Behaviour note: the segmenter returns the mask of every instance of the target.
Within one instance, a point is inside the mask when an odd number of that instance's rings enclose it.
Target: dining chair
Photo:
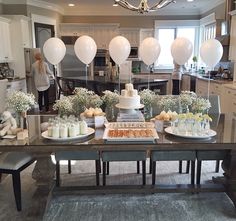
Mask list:
[[[100,156],[98,151],[59,151],[55,153],[56,165],[56,186],[59,187],[60,185],[60,161],[63,160],[67,160],[69,161],[68,168],[69,173],[71,173],[71,160],[95,160],[95,165],[96,181],[96,185],[99,186],[99,174],[101,170],[100,163]]]
[[[103,186],[107,185],[106,184],[106,174],[109,174],[109,166],[110,162],[135,161],[140,162],[138,161],[142,161],[142,184],[145,185],[146,185],[146,151],[102,151],[101,153],[101,157],[103,164]]]
[[[156,161],[171,161],[186,160],[191,161],[191,185],[194,185],[195,183],[195,165],[196,155],[196,151],[176,151],[172,150],[168,151],[158,151],[154,150],[156,151],[151,151],[152,175],[152,185],[155,185],[156,179]]]
[[[208,113],[213,120],[212,121],[211,126],[212,128],[217,127],[218,124],[221,111],[220,106],[220,99],[219,95],[209,95],[209,100],[211,104],[211,108],[209,109]],[[221,159],[217,159],[216,157],[216,161],[215,172],[217,173],[219,172],[219,168],[220,162]],[[207,152],[207,151],[205,152],[206,156],[206,157],[205,161],[207,158],[212,159],[211,154],[215,155],[212,153],[214,152]],[[186,173],[189,173],[190,161],[187,161],[186,166]],[[182,161],[179,161],[179,173],[182,173]],[[202,96],[203,98],[208,99],[208,97],[206,96]]]
[[[6,152],[0,154],[0,174],[4,173],[5,174],[10,174],[12,175],[13,187],[16,205],[18,211],[22,211],[21,196],[21,183],[20,172],[22,171],[30,165],[35,161],[33,157],[30,155],[26,153],[22,152]]]

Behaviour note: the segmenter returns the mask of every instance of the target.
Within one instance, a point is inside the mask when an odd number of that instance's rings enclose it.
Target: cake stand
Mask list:
[[[136,113],[136,109],[140,109],[144,107],[144,106],[145,105],[141,104],[137,106],[131,107],[123,106],[118,103],[119,104],[114,105],[118,108],[119,108],[122,113],[132,114]]]

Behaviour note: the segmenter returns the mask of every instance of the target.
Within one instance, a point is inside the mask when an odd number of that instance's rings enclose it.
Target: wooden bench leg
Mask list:
[[[103,161],[103,186],[107,185],[106,184],[106,166],[107,166],[105,161],[104,163]]]
[[[137,174],[140,174],[140,164],[138,160],[137,163]]]
[[[142,162],[142,175],[143,181],[143,185],[146,185],[146,160],[145,160],[143,161]]]
[[[180,160],[179,163],[179,173],[182,173],[182,160]]]
[[[68,174],[71,174],[71,160],[68,160]]]
[[[192,160],[191,163],[191,185],[194,185],[195,183],[195,161]],[[190,164],[190,161],[189,162]]]
[[[201,172],[202,161],[198,160],[197,163],[197,184],[199,185],[200,184]]]
[[[152,185],[155,185],[156,173],[156,161],[153,161],[152,164]]]
[[[60,162],[58,161],[56,161],[56,186],[59,187],[60,185]]]
[[[189,174],[190,168],[190,160],[187,160],[186,165],[186,173]]]
[[[100,160],[96,160],[95,163],[96,177],[96,185],[99,186],[99,175],[101,167],[100,166]]]
[[[220,161],[221,160],[216,160],[215,172],[218,173],[219,173]]]
[[[106,172],[108,176],[109,174],[109,162],[106,162]]]
[[[21,206],[21,187],[20,172],[16,171],[15,170],[12,174],[12,178],[13,184],[14,193],[16,205],[18,211],[21,211],[22,207]]]
[[[149,170],[149,174],[152,174],[152,159],[150,155],[150,157]]]

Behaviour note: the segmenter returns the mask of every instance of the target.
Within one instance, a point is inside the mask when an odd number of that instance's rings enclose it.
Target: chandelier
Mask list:
[[[134,11],[136,11],[142,14],[144,13],[157,11],[157,10],[167,6],[171,3],[176,3],[176,1],[174,0],[159,0],[159,2],[150,7],[148,4],[147,0],[141,0],[140,4],[136,7],[131,4],[126,0],[113,0],[115,1],[114,6],[118,6],[119,5],[123,7],[124,8]]]

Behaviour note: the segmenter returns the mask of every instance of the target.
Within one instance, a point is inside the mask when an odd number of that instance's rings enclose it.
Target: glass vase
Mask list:
[[[107,105],[105,109],[106,117],[108,121],[114,121],[115,119],[115,113],[114,106],[112,105]]]
[[[21,128],[26,129],[26,112],[16,112],[16,123],[18,128]]]
[[[144,116],[145,120],[148,120],[152,118],[152,106],[150,105],[145,105],[144,108]]]

